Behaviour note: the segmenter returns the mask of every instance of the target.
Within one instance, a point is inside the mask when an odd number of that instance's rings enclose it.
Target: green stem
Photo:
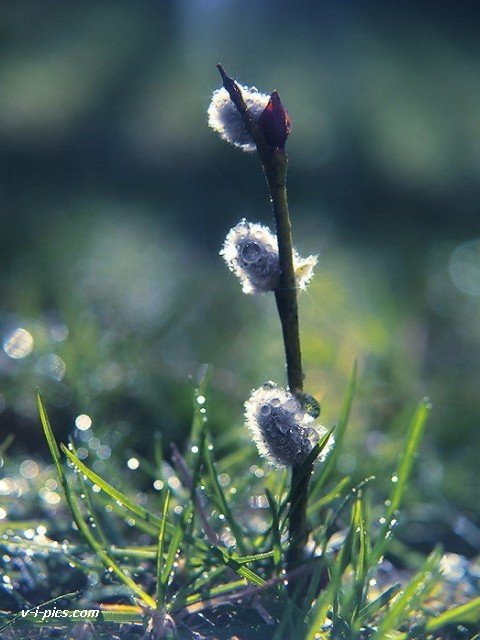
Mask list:
[[[288,384],[292,395],[303,392],[303,376],[299,330],[297,291],[293,263],[293,254],[291,228],[287,196],[286,180],[288,157],[284,150],[273,147],[268,144],[261,130],[257,125],[246,105],[239,87],[233,79],[227,76],[221,65],[217,65],[223,84],[255,142],[268,184],[275,220],[281,273],[279,285],[275,292],[275,297],[282,330],[286,359]],[[304,548],[308,538],[307,512],[308,488],[313,467],[306,470],[300,479],[300,467],[293,466],[291,480],[289,527],[289,550],[287,556],[287,571],[291,571],[302,558]],[[290,593],[296,588],[295,581],[290,582]]]

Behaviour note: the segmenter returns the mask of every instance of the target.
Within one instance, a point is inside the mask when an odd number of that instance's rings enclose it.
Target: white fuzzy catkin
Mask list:
[[[231,100],[226,89],[222,87],[214,92],[209,106],[207,112],[209,126],[220,134],[221,138],[240,148],[245,151],[254,151],[256,147],[255,143],[244,124],[241,116],[237,109]],[[270,96],[266,94],[260,93],[255,87],[239,86],[247,106],[255,121],[257,121],[269,102]]]
[[[316,442],[327,433],[326,427],[312,425],[313,419],[301,405],[299,401],[287,390],[277,386],[274,382],[268,382],[261,387],[253,391],[250,397],[245,404],[246,425],[249,429],[261,455],[265,457],[275,466],[289,467],[303,463]],[[331,437],[326,447],[322,451],[318,459],[322,461],[334,441]]]
[[[281,273],[279,261],[277,238],[268,227],[256,223],[252,223],[243,219],[229,231],[220,254],[225,260],[229,268],[240,280],[244,293],[251,293],[271,291],[278,287]],[[312,277],[314,268],[317,262],[317,256],[312,256],[302,259],[295,250],[293,256],[293,261],[296,283],[300,289],[304,289]]]
[[[265,226],[255,223],[250,223],[244,219],[229,231],[220,254],[225,260],[229,268],[240,280],[244,293],[262,292],[271,291],[279,285],[280,271],[277,240],[274,234]]]

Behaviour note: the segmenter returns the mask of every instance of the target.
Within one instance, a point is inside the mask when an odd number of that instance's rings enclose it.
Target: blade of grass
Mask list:
[[[302,609],[302,620],[305,618],[315,599],[319,592],[321,583],[326,577],[326,566],[322,563],[318,565],[313,574],[310,581],[307,592],[304,599],[304,603]]]
[[[133,605],[115,604],[100,604],[100,613],[97,619],[100,622],[122,624],[132,624],[144,622],[146,617],[145,612],[141,607]]]
[[[99,524],[98,520],[95,516],[88,489],[84,478],[84,474],[76,474],[77,483],[79,483],[85,506],[87,512],[95,526],[98,538],[101,545],[105,548],[109,546],[105,535],[102,528]],[[71,451],[76,455],[75,445],[71,439],[70,443]]]
[[[273,558],[275,567],[279,569],[282,560],[281,537],[280,530],[279,515],[276,501],[268,489],[266,489],[266,494],[272,516],[271,533],[272,538]]]
[[[324,548],[326,544],[331,536],[334,532],[337,521],[346,508],[357,496],[359,491],[375,478],[374,476],[370,476],[361,481],[360,483],[352,488],[341,503],[336,510],[329,510],[324,523],[313,529],[313,533],[319,529],[323,529],[325,533]]]
[[[374,600],[364,607],[359,613],[357,617],[357,624],[361,625],[362,624],[373,617],[382,607],[386,606],[399,591],[401,587],[401,583],[395,583]]]
[[[155,601],[127,575],[122,570],[119,566],[108,554],[101,546],[86,524],[77,502],[75,494],[71,490],[61,462],[60,451],[52,430],[44,404],[41,396],[37,393],[37,400],[40,417],[49,448],[57,470],[72,517],[80,533],[87,544],[108,570],[113,572],[134,593],[142,599],[146,605],[152,608],[156,607]]]
[[[186,607],[191,607],[192,605],[201,603],[209,600],[214,597],[240,589],[245,587],[245,583],[244,579],[238,580],[212,587],[198,593],[194,593],[186,597],[184,601],[180,604],[176,599],[172,612],[176,612]]]
[[[197,573],[197,574],[190,577],[190,582],[189,582],[182,586],[180,588],[172,599],[170,611],[173,613],[182,609],[187,601],[189,597],[197,596],[200,600],[205,592],[204,588],[207,590],[211,587],[206,587],[209,583],[212,584],[225,570],[224,566],[219,567],[217,566],[207,571],[203,565]],[[240,583],[245,584],[243,578]]]
[[[168,512],[170,501],[170,491],[167,490],[164,497],[161,525],[159,531],[158,539],[157,560],[156,583],[157,587],[156,591],[157,599],[157,609],[162,609],[165,603],[166,585],[162,579],[163,569],[163,555],[165,539],[165,532]]]
[[[161,518],[152,512],[147,510],[136,502],[114,487],[88,467],[71,451],[62,444],[62,450],[74,465],[92,482],[100,487],[104,493],[108,495],[115,501],[112,506],[115,511],[120,512],[118,508],[124,507],[133,513],[147,524],[146,532],[153,535],[157,535],[162,522]],[[195,545],[198,549],[206,552],[210,547],[197,537],[189,535],[187,540]],[[175,528],[171,523],[166,523],[166,528],[169,533],[173,533]],[[152,530],[152,524],[155,529]]]
[[[191,426],[189,447],[185,455],[186,462],[191,469],[194,465],[195,456],[201,448],[201,443],[203,439],[204,425],[205,424],[204,415],[200,410],[204,404],[204,400],[208,383],[209,371],[208,366],[205,365],[198,374],[197,385],[194,390],[192,422]]]
[[[124,505],[119,503],[115,500],[112,501],[109,495],[100,493],[96,495],[96,499],[100,501],[103,505],[116,514],[123,520],[128,513],[127,509]],[[145,520],[136,513],[135,524],[136,527],[154,538],[157,538],[159,527]]]
[[[254,584],[261,586],[265,584],[265,580],[260,577],[260,576],[250,569],[242,564],[241,560],[245,560],[242,558],[237,559],[230,554],[226,549],[219,547],[212,547],[212,552],[223,561],[225,565],[233,569],[236,573],[245,578]]]
[[[354,507],[354,520],[356,525],[357,541],[358,548],[354,570],[354,577],[349,605],[350,612],[348,616],[345,616],[351,626],[355,626],[355,620],[359,611],[365,606],[368,589],[369,553],[369,540],[365,514],[366,510],[365,503],[366,498],[364,493],[360,492],[359,497]]]
[[[312,504],[309,504],[307,513],[310,516],[317,511],[323,507],[328,505],[341,495],[343,491],[349,483],[351,479],[350,476],[345,476],[347,477],[341,479],[339,483],[327,494]]]
[[[184,509],[181,517],[172,536],[162,572],[160,578],[165,592],[167,588],[171,576],[177,554],[184,538],[186,529],[189,523],[193,513],[193,505],[188,505]]]
[[[354,516],[354,510],[352,510],[351,522],[346,536],[337,558],[334,559],[329,569],[330,577],[327,588],[320,594],[309,616],[311,621],[306,636],[306,640],[316,640],[321,631],[326,619],[328,611],[332,607],[333,611],[332,620],[334,627],[335,623],[336,612],[338,607],[337,602],[343,573],[349,565],[351,561],[357,526]],[[329,556],[324,553],[326,560]]]
[[[98,485],[101,489],[121,506],[123,506],[150,524],[153,524],[159,530],[162,521],[157,515],[147,510],[136,502],[114,487],[84,464],[69,448],[62,444],[62,450],[72,463],[76,467],[92,482]]]
[[[393,603],[389,610],[380,622],[375,633],[371,640],[384,640],[388,633],[394,632],[398,628],[399,624],[408,618],[410,613],[418,604],[419,600],[427,595],[429,590],[439,574],[438,569],[441,557],[441,551],[437,548],[427,559],[422,570],[417,573]]]
[[[15,438],[13,434],[8,434],[0,446],[0,457],[2,457],[13,442]]]
[[[405,492],[407,488],[412,469],[431,407],[431,405],[428,399],[424,399],[419,404],[410,424],[403,450],[400,456],[398,468],[392,479],[395,479],[394,485],[387,504],[388,504],[384,518],[384,523],[381,528],[378,535],[372,551],[371,565],[375,564],[385,551],[392,526],[392,521],[400,506]]]
[[[455,624],[476,624],[480,622],[480,597],[478,597],[465,604],[452,608],[430,619],[425,625],[424,630],[428,633],[433,633],[448,625]]]
[[[480,597],[478,597],[462,605],[457,606],[440,613],[426,621],[424,624],[416,626],[414,630],[411,630],[407,633],[399,634],[396,640],[407,640],[410,638],[418,637],[422,638],[427,634],[434,633],[449,625],[474,625],[480,622]],[[477,639],[480,636],[476,635],[471,640]]]
[[[204,460],[208,475],[213,488],[213,493],[217,500],[217,506],[229,524],[232,532],[236,540],[238,547],[243,554],[247,552],[244,540],[244,535],[231,510],[226,498],[225,493],[222,488],[218,479],[218,475],[213,458],[213,446],[210,442],[210,438],[207,435],[203,449],[204,455]]]

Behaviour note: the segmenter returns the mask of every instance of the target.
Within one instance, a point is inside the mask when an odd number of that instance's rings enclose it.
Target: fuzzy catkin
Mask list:
[[[214,92],[209,106],[207,112],[209,126],[217,132],[223,139],[245,151],[254,151],[256,147],[254,140],[245,125],[239,112],[231,100],[229,95],[226,89],[222,87]],[[265,109],[270,99],[269,95],[261,93],[255,87],[239,86],[247,107],[256,122],[258,122],[260,116]]]
[[[278,287],[281,274],[277,238],[268,227],[256,223],[252,223],[243,219],[229,231],[220,254],[225,260],[229,268],[240,280],[244,294],[272,291]],[[294,250],[293,255],[293,261],[296,283],[300,289],[304,289],[312,277],[314,268],[317,262],[317,256],[310,256],[304,259]]]
[[[273,382],[268,382],[261,387],[253,391],[250,397],[245,404],[245,410],[246,424],[256,444],[260,454],[268,459],[271,464],[284,467],[291,467],[304,462],[314,445],[327,431],[324,427],[312,425],[313,419],[289,391],[280,387]],[[330,441],[320,454],[320,460],[324,458],[331,445]]]
[[[240,280],[244,293],[264,292],[273,290],[279,285],[280,273],[277,239],[268,228],[260,224],[248,222],[244,219],[230,230],[220,253],[230,269]]]

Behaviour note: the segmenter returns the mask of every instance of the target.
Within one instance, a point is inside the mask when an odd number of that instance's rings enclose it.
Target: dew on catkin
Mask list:
[[[305,461],[315,443],[327,432],[324,427],[314,425],[312,418],[293,394],[272,382],[268,382],[261,387],[253,391],[250,397],[245,404],[245,411],[246,423],[261,455],[267,458],[272,465],[287,467],[298,465]],[[332,437],[327,445],[323,450],[319,459],[323,460],[333,441]]]
[[[244,293],[257,293],[275,290],[279,285],[281,274],[277,238],[268,227],[255,223],[251,223],[244,219],[229,231],[220,254],[225,260],[229,268],[240,280]],[[313,276],[313,269],[317,262],[317,257],[313,256],[303,259],[294,251],[293,260],[296,282],[300,289],[304,289]]]

